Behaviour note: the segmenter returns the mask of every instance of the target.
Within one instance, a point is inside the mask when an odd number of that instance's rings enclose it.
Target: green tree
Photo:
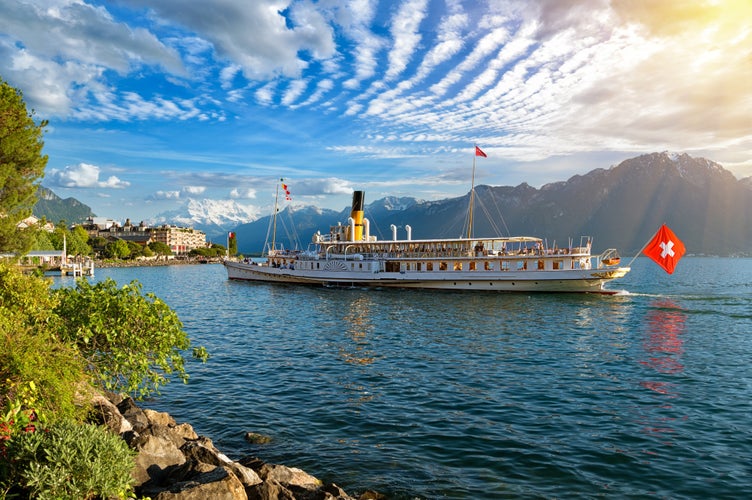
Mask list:
[[[122,259],[127,258],[130,254],[130,249],[127,242],[119,239],[114,241],[109,242],[105,245],[104,252],[105,257],[111,258]]]
[[[80,226],[75,226],[70,232],[70,241],[68,244],[68,254],[75,255],[87,256],[92,254],[92,247],[88,244],[89,236],[85,229]]]
[[[168,245],[159,241],[149,242],[148,246],[155,254],[160,255],[172,255],[172,251]]]
[[[85,280],[78,280],[76,288],[61,288],[57,292],[60,303],[55,312],[64,322],[64,339],[75,344],[93,370],[97,380],[108,390],[128,392],[140,398],[159,391],[159,387],[168,382],[170,374],[175,374],[185,382],[188,377],[184,367],[184,361],[181,351],[189,348],[190,342],[176,313],[152,293],[142,294],[140,285],[137,281],[119,288],[113,279],[108,279],[94,285]],[[207,355],[203,349],[194,350],[195,356],[205,359]]]
[[[79,255],[84,256],[91,255],[92,249],[88,243],[89,237],[85,229],[79,226],[74,227],[73,230],[68,229],[63,223],[59,223],[55,228],[50,238],[56,250],[62,250],[65,244],[67,255]]]
[[[46,155],[42,155],[43,141],[43,129],[47,124],[46,119],[37,124],[34,119],[34,111],[27,111],[21,91],[12,87],[0,78],[0,251],[26,253],[31,247],[35,238],[34,232],[18,230],[17,224],[32,213],[32,209],[37,200],[36,193],[48,159]]]
[[[50,234],[48,231],[39,229],[35,233],[35,241],[32,246],[32,250],[48,251],[55,250],[54,246],[50,238]]]

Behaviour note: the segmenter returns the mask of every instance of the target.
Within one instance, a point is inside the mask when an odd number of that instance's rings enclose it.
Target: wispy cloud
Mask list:
[[[142,201],[144,192],[162,193],[149,201],[156,204],[190,194],[176,186],[206,186],[202,196],[243,198],[255,194],[265,203],[275,178],[293,172],[302,183],[298,197],[313,197],[346,190],[356,183],[413,180],[429,187],[431,176],[448,184],[460,156],[474,142],[482,143],[495,167],[522,162],[550,166],[550,159],[594,153],[614,155],[668,149],[699,153],[733,166],[739,175],[752,175],[752,95],[749,91],[752,4],[745,0],[663,0],[659,2],[620,0],[513,0],[478,2],[454,0],[257,0],[151,1],[17,0],[0,4],[0,76],[22,91],[30,107],[53,124],[46,141],[51,163],[44,183],[72,188],[120,188]],[[98,165],[128,165],[125,172],[106,178]],[[501,183],[511,168],[495,168],[493,180]],[[531,167],[526,175],[544,175]],[[316,186],[316,175],[327,181]]]
[[[106,188],[121,189],[130,186],[130,182],[124,181],[113,175],[104,180],[99,179],[101,168],[94,165],[83,163],[73,166],[69,166],[61,170],[54,169],[49,172],[47,179],[50,185],[68,188]]]

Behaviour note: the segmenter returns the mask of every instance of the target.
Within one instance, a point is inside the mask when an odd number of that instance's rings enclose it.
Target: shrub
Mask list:
[[[186,382],[188,377],[181,352],[190,346],[189,340],[176,313],[152,293],[142,294],[140,283],[135,281],[119,288],[114,280],[108,279],[93,285],[85,280],[79,280],[75,289],[66,288],[56,291],[60,302],[54,311],[64,323],[63,340],[74,343],[85,358],[95,377],[105,389],[117,392],[126,392],[142,397],[159,391],[160,386],[170,381],[168,375],[174,374]]]
[[[5,416],[19,401],[23,406],[22,410],[32,410],[65,418],[81,415],[75,404],[76,389],[86,385],[87,378],[84,371],[84,363],[74,346],[61,342],[58,336],[61,323],[53,311],[57,304],[55,297],[50,293],[48,281],[37,277],[23,275],[15,269],[0,264],[0,410]]]
[[[120,437],[101,427],[89,424],[80,424],[69,421],[61,421],[45,430],[18,434],[7,443],[7,463],[11,465],[0,479],[6,490],[12,487],[19,488],[31,498],[46,499],[69,499],[74,500],[98,498],[130,498],[133,492],[133,480],[131,472],[135,464],[135,454]]]

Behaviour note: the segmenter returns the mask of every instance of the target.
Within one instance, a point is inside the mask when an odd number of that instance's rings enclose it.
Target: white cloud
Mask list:
[[[186,186],[182,188],[183,192],[190,195],[195,195],[204,193],[206,191],[206,187],[204,186]]]
[[[177,23],[201,35],[213,45],[217,55],[241,67],[245,76],[253,80],[282,75],[289,77],[297,77],[308,64],[298,55],[302,51],[308,51],[315,58],[325,59],[334,56],[333,32],[313,3],[306,1],[293,2],[282,0],[273,0],[249,2],[245,0],[209,0],[201,2],[186,2],[182,0],[162,0],[156,3],[149,0],[127,0],[127,4],[148,8],[167,23]],[[290,19],[285,18],[280,12],[286,12]]]
[[[404,72],[408,64],[412,58],[422,38],[419,29],[421,23],[426,16],[427,0],[407,0],[399,8],[391,20],[391,32],[393,39],[392,48],[388,57],[389,65],[385,75],[385,80],[392,80]]]
[[[256,190],[252,188],[247,188],[241,189],[235,188],[230,191],[230,198],[235,199],[256,199]]]
[[[120,180],[119,178],[113,175],[104,180],[99,180],[100,168],[97,166],[85,163],[81,163],[75,166],[68,166],[61,170],[53,169],[47,174],[46,178],[52,186],[57,186],[65,188],[109,188],[118,189],[130,186],[129,182]]]
[[[160,199],[171,200],[180,198],[180,191],[167,191],[159,190],[153,195],[153,199]]]

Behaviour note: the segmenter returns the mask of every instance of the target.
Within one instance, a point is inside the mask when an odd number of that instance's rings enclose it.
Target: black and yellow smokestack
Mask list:
[[[364,191],[354,191],[353,195],[351,212],[351,216],[354,221],[354,241],[361,241],[363,238],[363,233],[364,225],[363,227],[364,211]]]

